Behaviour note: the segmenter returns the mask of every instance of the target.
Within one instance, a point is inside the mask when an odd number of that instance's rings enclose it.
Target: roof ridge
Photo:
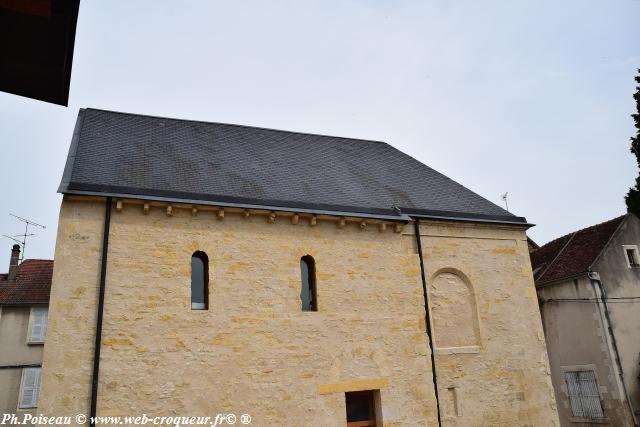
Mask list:
[[[255,129],[293,134],[312,136],[316,136],[341,139],[342,140],[359,141],[364,142],[391,145],[384,141],[360,138],[348,137],[307,132],[295,131],[271,128],[260,126],[254,126],[231,123],[215,122],[202,120],[184,119],[172,117],[167,117],[136,113],[132,113],[88,107],[85,107],[84,110],[90,110],[130,116],[144,117],[158,119],[177,121],[181,122],[198,123],[213,125],[219,125],[243,128],[246,129]]]
[[[567,233],[552,240],[548,242],[541,246],[539,247],[542,248],[555,242],[576,233],[582,232],[602,225],[605,224],[618,220],[623,217],[624,217],[629,214],[624,214],[614,218],[592,225],[584,227],[580,229]]]

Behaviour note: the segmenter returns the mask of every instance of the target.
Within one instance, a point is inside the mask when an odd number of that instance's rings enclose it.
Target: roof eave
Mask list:
[[[301,205],[294,205],[284,206],[273,204],[261,204],[257,202],[240,203],[222,200],[205,200],[192,198],[170,197],[111,191],[74,190],[61,186],[59,192],[63,194],[85,196],[94,196],[135,199],[153,201],[188,204],[194,204],[214,206],[287,212],[294,212],[325,215],[366,218],[400,222],[408,222],[414,219],[425,219],[447,221],[479,223],[502,225],[517,226],[529,228],[535,225],[528,223],[524,217],[513,216],[513,220],[504,217],[468,214],[464,213],[435,211],[431,213],[427,211],[418,211],[414,210],[396,215],[390,215],[357,209],[352,210],[339,207],[335,209],[328,207],[324,209]]]
[[[512,220],[501,217],[474,216],[474,215],[454,213],[453,212],[448,214],[446,213],[433,214],[423,213],[409,213],[409,217],[416,219],[424,219],[437,220],[462,222],[483,223],[502,225],[512,225],[524,227],[527,229],[536,225],[534,224],[528,223],[524,217],[518,217],[514,216]]]
[[[85,109],[79,109],[78,117],[74,129],[71,142],[62,177],[58,190],[59,193],[64,193],[68,188],[70,184],[79,141],[84,117]]]
[[[1,302],[0,300],[0,307],[21,307],[26,306],[45,305],[49,305],[49,300],[45,301],[19,301]]]
[[[367,212],[324,209],[315,209],[306,207],[290,206],[266,205],[255,203],[238,203],[225,201],[192,199],[144,195],[138,194],[92,191],[68,190],[58,192],[67,195],[95,196],[154,201],[185,204],[190,204],[237,208],[244,209],[252,209],[285,212],[293,212],[313,214],[365,218],[375,219],[399,222],[405,223],[411,221],[411,217],[405,214],[397,215],[386,215]]]
[[[588,271],[581,271],[581,272],[570,275],[560,278],[551,280],[551,281],[539,283],[535,282],[536,289],[540,289],[553,286],[572,280],[580,278],[584,276],[588,276]]]

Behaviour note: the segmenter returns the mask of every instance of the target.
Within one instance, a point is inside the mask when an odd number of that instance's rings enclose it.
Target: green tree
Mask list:
[[[638,166],[640,168],[640,69],[638,69],[638,76],[635,77],[635,81],[639,84],[636,88],[635,94],[633,95],[636,102],[636,114],[632,114],[635,123],[636,131],[636,135],[631,138],[631,146],[630,151],[635,155]],[[640,173],[633,188],[630,188],[625,198],[627,209],[627,211],[636,215],[636,216],[640,216]]]

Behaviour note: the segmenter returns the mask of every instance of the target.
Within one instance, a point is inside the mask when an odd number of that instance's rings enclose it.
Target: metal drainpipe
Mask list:
[[[430,320],[427,286],[422,249],[420,232],[419,219],[415,218],[414,221],[414,228],[418,253],[419,257],[424,300],[426,332],[428,337],[428,342],[431,355],[431,362],[432,376],[434,387],[436,403],[438,426],[442,426],[441,419],[441,415],[439,399],[437,376],[435,358],[435,349],[433,345],[432,331],[431,318]]]
[[[604,313],[607,324],[607,329],[610,336],[615,358],[615,361],[618,367],[619,375],[632,418],[635,426],[638,426],[638,422],[624,379],[624,373],[622,367],[617,344],[615,336],[611,324],[612,326],[609,310],[606,301],[606,292],[597,272],[588,271],[588,276],[593,283],[597,283],[600,293],[600,300],[604,309]]]
[[[95,420],[97,408],[97,398],[99,378],[100,353],[104,305],[105,285],[109,238],[110,223],[112,204],[112,197],[107,197],[106,202],[105,215],[103,233],[102,251],[98,302],[94,353],[92,379],[90,418],[90,426],[96,426]]]

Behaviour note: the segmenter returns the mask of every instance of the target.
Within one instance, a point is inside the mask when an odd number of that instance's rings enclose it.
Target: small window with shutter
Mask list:
[[[40,374],[41,368],[38,367],[34,368],[24,368],[22,371],[22,375],[19,400],[19,408],[21,409],[38,407],[37,406],[40,384]]]
[[[44,343],[45,339],[47,325],[47,321],[48,311],[47,307],[32,307],[30,314],[30,322],[28,339],[28,343],[35,344]]]

